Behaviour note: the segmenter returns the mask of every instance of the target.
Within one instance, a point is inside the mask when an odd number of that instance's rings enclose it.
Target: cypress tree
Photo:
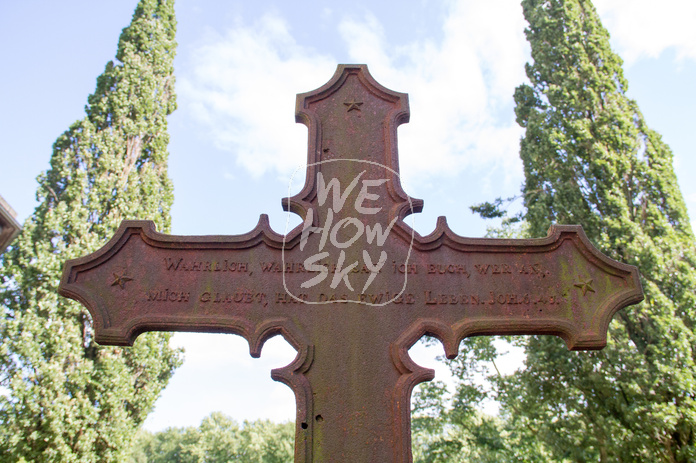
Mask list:
[[[168,347],[169,334],[153,333],[140,336],[132,348],[102,347],[94,343],[91,317],[81,305],[56,294],[64,262],[100,248],[112,235],[123,219],[153,219],[160,230],[169,231],[173,187],[167,175],[168,139],[166,118],[175,108],[173,65],[176,24],[172,0],[140,0],[129,26],[121,33],[115,62],[109,62],[86,106],[86,117],[72,124],[55,142],[49,170],[38,177],[38,207],[25,224],[22,233],[2,259],[0,297],[4,317],[0,318],[0,381],[5,393],[0,396],[0,461],[85,462],[124,461],[131,440],[181,359],[179,352]]]
[[[527,223],[532,236],[544,236],[551,223],[581,224],[591,241],[608,256],[639,267],[646,301],[618,312],[610,326],[607,348],[596,352],[569,352],[558,338],[534,336],[526,341],[527,369],[511,377],[501,392],[506,412],[535,432],[559,461],[653,461],[676,462],[696,461],[696,379],[694,323],[696,319],[696,247],[686,208],[676,180],[671,151],[658,134],[648,127],[635,101],[627,97],[621,59],[610,48],[608,35],[589,0],[522,0],[523,10],[529,25],[526,34],[531,46],[533,62],[526,67],[530,85],[519,86],[515,93],[517,122],[527,130],[520,147],[525,173],[524,196]]]

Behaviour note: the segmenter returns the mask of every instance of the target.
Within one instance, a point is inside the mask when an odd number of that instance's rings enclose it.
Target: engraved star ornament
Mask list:
[[[604,256],[589,241],[579,225],[552,225],[546,237],[520,240],[464,237],[456,234],[441,216],[434,231],[424,237],[408,226],[404,218],[423,209],[423,201],[408,196],[400,184],[396,128],[409,120],[408,95],[385,88],[373,79],[365,65],[340,65],[331,79],[320,88],[297,95],[295,119],[309,128],[305,185],[296,195],[281,200],[285,210],[299,215],[304,221],[282,236],[272,230],[267,215],[262,215],[255,228],[242,235],[180,236],[158,233],[152,221],[124,221],[108,244],[92,254],[66,262],[59,293],[82,302],[91,313],[98,344],[132,345],[138,335],[149,330],[233,333],[247,339],[251,356],[258,357],[266,340],[281,334],[297,351],[294,362],[272,371],[271,377],[291,387],[296,399],[295,463],[354,462],[409,463],[411,459],[410,402],[413,386],[433,378],[434,371],[415,364],[408,351],[424,334],[440,339],[447,358],[457,357],[460,341],[467,336],[502,334],[548,334],[562,337],[571,350],[600,349],[606,344],[607,326],[616,311],[643,298],[637,269]],[[594,292],[592,299],[566,289],[580,283],[583,293]],[[105,280],[121,289],[104,292]]]
[[[118,286],[122,289],[126,289],[125,288],[126,283],[133,280],[132,278],[126,275],[127,271],[124,271],[120,273],[121,274],[114,272],[113,275],[114,278],[111,284],[111,286]]]
[[[358,102],[354,97],[352,100],[348,102],[344,102],[344,105],[348,107],[347,111],[349,112],[353,110],[361,111],[360,106],[363,105],[363,102]]]
[[[582,291],[583,296],[585,296],[587,292],[591,292],[595,293],[596,292],[594,288],[592,287],[593,281],[593,279],[588,279],[575,284],[573,285],[578,288]]]

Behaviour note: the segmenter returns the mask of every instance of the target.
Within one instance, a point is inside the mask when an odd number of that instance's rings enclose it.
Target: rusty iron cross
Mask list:
[[[272,378],[288,385],[294,392],[297,406],[295,462],[411,462],[410,397],[414,385],[433,378],[433,371],[416,365],[408,356],[408,349],[425,334],[440,339],[448,359],[457,356],[459,342],[468,335],[549,334],[562,337],[570,349],[601,349],[606,343],[607,326],[616,311],[643,298],[637,268],[610,260],[591,245],[580,226],[552,226],[546,238],[521,240],[468,238],[455,235],[441,217],[433,233],[422,237],[403,221],[408,214],[421,212],[423,202],[405,195],[399,179],[396,128],[409,120],[407,95],[386,89],[373,79],[364,65],[340,65],[331,80],[321,88],[297,96],[296,120],[309,128],[308,160],[305,185],[300,193],[283,201],[283,208],[302,217],[303,222],[285,236],[274,232],[263,214],[254,230],[239,236],[174,236],[158,233],[150,221],[124,221],[114,237],[98,252],[66,263],[59,293],[82,302],[92,315],[97,343],[130,346],[141,332],[157,330],[235,333],[248,340],[252,357],[259,357],[265,340],[280,333],[298,352],[289,366],[271,371]]]

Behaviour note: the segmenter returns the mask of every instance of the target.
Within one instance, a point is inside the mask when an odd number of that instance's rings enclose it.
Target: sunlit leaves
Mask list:
[[[627,84],[621,68],[622,60],[611,51],[607,34],[589,0],[523,0],[533,61],[527,68],[530,85],[521,85],[515,93],[517,121],[527,129],[520,148],[525,170],[525,218],[532,236],[543,236],[551,223],[573,223],[582,225],[589,238],[608,256],[640,267],[646,299],[644,303],[620,311],[610,326],[608,346],[601,352],[571,353],[556,339],[535,336],[527,342],[527,368],[504,382],[502,401],[510,414],[527,419],[558,461],[691,461],[694,457],[695,372],[694,297],[696,278],[694,237],[672,166],[672,153],[656,133],[648,128],[635,102],[626,97]]]
[[[122,34],[116,63],[108,63],[86,108],[86,118],[76,122],[55,141],[49,170],[40,176],[37,194],[40,203],[10,251],[2,258],[0,304],[2,308],[0,362],[0,384],[7,393],[0,397],[0,461],[85,462],[121,462],[137,429],[144,420],[180,359],[179,354],[168,347],[168,335],[150,334],[139,337],[132,349],[101,347],[94,343],[90,316],[80,304],[58,296],[57,291],[64,261],[94,252],[108,240],[123,219],[153,219],[161,231],[169,229],[172,186],[167,174],[167,117],[175,108],[172,61],[176,50],[173,1],[166,0],[140,0],[131,24]]]

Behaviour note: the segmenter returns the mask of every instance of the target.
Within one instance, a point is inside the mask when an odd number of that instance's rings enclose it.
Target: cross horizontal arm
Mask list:
[[[459,340],[470,335],[499,334],[555,334],[565,339],[571,349],[599,349],[605,344],[607,325],[618,308],[643,300],[636,268],[616,262],[596,251],[579,226],[553,226],[546,238],[526,240],[495,240],[458,237],[441,218],[433,234],[415,238],[410,260],[393,260],[379,270],[379,286],[354,295],[344,287],[332,288],[326,285],[304,291],[295,280],[307,281],[317,275],[303,266],[310,253],[297,250],[299,228],[288,235],[283,253],[283,236],[273,233],[263,215],[254,231],[238,236],[177,237],[157,233],[151,221],[126,221],[106,247],[90,255],[66,263],[60,293],[83,302],[93,316],[98,343],[129,345],[140,332],[152,330],[230,332],[249,339],[252,354],[257,356],[264,339],[280,332],[280,320],[312,318],[319,305],[328,304],[338,311],[341,303],[352,298],[359,303],[382,306],[388,301],[412,320],[433,319],[444,327],[431,332],[444,341],[448,355],[454,355]],[[408,227],[400,223],[389,255],[399,256],[405,254],[397,247]],[[346,279],[364,277],[362,270],[347,274]],[[285,328],[289,341],[299,348],[299,342],[293,342],[292,328]],[[414,342],[426,332],[414,327]],[[326,262],[327,272],[336,271]]]
[[[408,349],[426,333],[442,340],[448,358],[456,357],[460,341],[467,336],[501,334],[550,334],[562,337],[570,349],[601,349],[606,343],[607,327],[616,310],[643,299],[637,268],[610,260],[591,245],[580,226],[552,226],[546,238],[519,240],[465,238],[455,234],[442,217],[431,235],[420,236],[402,221],[406,215],[421,211],[423,202],[408,196],[401,187],[398,165],[396,127],[409,119],[407,95],[384,88],[371,77],[365,65],[340,65],[331,80],[319,89],[298,96],[296,118],[310,129],[306,182],[301,192],[283,202],[285,209],[300,214],[304,222],[286,236],[273,233],[264,214],[251,232],[236,236],[180,237],[157,233],[152,222],[125,221],[112,240],[94,254],[66,262],[59,293],[82,302],[92,314],[96,342],[129,346],[141,332],[156,330],[224,332],[242,335],[249,343],[251,356],[259,356],[264,340],[281,333],[299,353],[290,366],[272,371],[272,377],[292,387],[297,403],[295,462],[410,462],[410,395],[414,384],[433,378],[433,371],[417,366],[408,356]]]
[[[284,293],[282,284],[265,283],[258,277],[264,273],[277,274],[281,270],[275,259],[284,243],[290,250],[297,242],[296,233],[284,237],[272,231],[266,215],[262,215],[256,227],[245,235],[184,237],[158,233],[152,221],[124,221],[112,239],[104,247],[90,255],[66,262],[59,293],[82,302],[92,315],[97,343],[130,346],[139,333],[153,330],[170,331],[227,332],[241,335],[249,341],[252,356],[258,357],[263,341],[282,332],[296,349],[302,348],[299,333],[292,333],[281,312],[274,312],[279,292]]]
[[[605,256],[590,243],[580,225],[552,225],[544,239],[497,239],[461,237],[450,229],[444,217],[439,217],[436,229],[428,236],[414,238],[414,263],[407,269],[414,272],[412,286],[421,286],[425,307],[430,307],[433,314],[442,313],[443,317],[425,317],[447,322],[447,330],[440,324],[426,330],[415,323],[408,338],[414,342],[425,334],[435,335],[444,343],[448,357],[454,358],[460,340],[471,335],[512,334],[553,334],[563,338],[571,350],[602,349],[606,344],[606,333],[609,322],[619,309],[641,301],[643,296],[639,273],[636,267],[618,262]],[[425,275],[415,275],[419,271],[425,271]]]

